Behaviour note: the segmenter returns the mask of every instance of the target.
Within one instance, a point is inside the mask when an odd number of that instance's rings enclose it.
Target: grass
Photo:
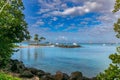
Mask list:
[[[10,75],[6,74],[2,72],[0,72],[0,80],[22,80],[20,78],[14,77]]]

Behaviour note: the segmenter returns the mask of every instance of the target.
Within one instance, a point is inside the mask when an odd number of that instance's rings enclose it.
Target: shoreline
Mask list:
[[[25,79],[30,80],[97,80],[96,77],[92,77],[90,78],[86,77],[81,73],[83,72],[76,71],[71,73],[71,75],[65,74],[67,73],[62,73],[61,71],[57,71],[56,74],[52,75],[54,74],[49,73],[39,69],[34,68],[30,68],[26,67],[25,66],[23,63],[23,62],[17,60],[13,60],[11,59],[9,63],[7,65],[5,69],[1,69],[4,71],[8,71],[6,72],[11,73],[14,75],[12,76],[18,77],[24,80],[27,80]],[[33,79],[33,78],[37,78],[38,79]],[[18,76],[15,75],[16,73],[17,75]]]
[[[26,46],[16,46],[19,48],[33,48],[46,47],[54,47],[67,48],[80,48],[82,46],[78,45],[30,45]]]
[[[16,48],[34,48],[45,47],[55,47],[53,46],[45,46],[33,45],[29,45],[27,46],[19,46]]]

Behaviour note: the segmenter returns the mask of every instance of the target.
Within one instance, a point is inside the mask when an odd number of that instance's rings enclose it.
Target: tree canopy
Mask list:
[[[10,58],[12,53],[13,53],[13,49],[14,47],[13,43],[17,43],[27,39],[29,35],[29,32],[27,30],[27,24],[25,20],[25,17],[23,13],[24,8],[22,0],[0,0],[0,66],[6,63],[6,60],[7,62]]]

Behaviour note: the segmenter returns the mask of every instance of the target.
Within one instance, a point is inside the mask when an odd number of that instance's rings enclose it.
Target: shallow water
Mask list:
[[[111,62],[108,58],[108,56],[116,51],[116,46],[118,45],[113,45],[105,44],[107,45],[97,44],[81,44],[82,47],[80,48],[64,48],[52,47],[48,47],[30,48],[22,48],[17,52],[13,54],[12,59],[17,59],[24,62],[24,64],[28,67],[32,67],[43,70],[50,73],[55,74],[56,71],[61,71],[66,73],[69,74],[72,72],[76,71],[80,71],[82,72],[84,76],[91,77],[95,76],[100,72],[101,72],[108,67],[109,63]]]

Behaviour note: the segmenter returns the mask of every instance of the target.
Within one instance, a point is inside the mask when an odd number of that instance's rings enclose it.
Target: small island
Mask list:
[[[82,46],[78,45],[67,45],[61,44],[63,45],[56,45],[56,47],[67,48],[78,48]]]

